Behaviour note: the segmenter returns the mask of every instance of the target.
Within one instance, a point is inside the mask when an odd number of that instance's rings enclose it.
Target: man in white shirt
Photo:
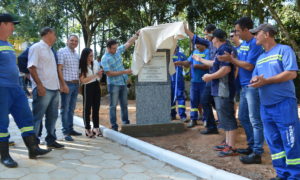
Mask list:
[[[57,67],[54,54],[51,49],[51,46],[55,43],[56,39],[56,35],[54,29],[48,27],[44,27],[40,33],[41,37],[41,41],[35,44],[31,47],[29,51],[28,68],[30,72],[31,76],[32,85],[33,91],[33,100],[32,107],[34,118],[34,129],[37,136],[40,131],[41,125],[42,120],[45,114],[45,126],[47,130],[47,135],[45,140],[47,144],[48,148],[63,148],[64,146],[56,142],[55,126],[58,115],[59,93],[60,87],[57,70]]]
[[[61,110],[62,130],[66,141],[73,141],[73,138],[70,136],[79,136],[83,134],[76,132],[73,128],[73,116],[76,105],[77,98],[79,86],[79,75],[78,71],[79,67],[79,57],[78,53],[76,53],[75,49],[78,45],[78,37],[75,35],[70,35],[68,38],[66,47],[59,49],[57,54],[58,58],[58,74],[60,82],[63,91],[61,94]]]

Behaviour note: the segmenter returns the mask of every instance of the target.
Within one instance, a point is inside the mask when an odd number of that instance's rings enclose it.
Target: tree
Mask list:
[[[53,1],[45,0],[4,0],[0,1],[0,5],[5,11],[14,15],[18,17],[18,18],[21,23],[17,25],[15,30],[16,34],[13,38],[16,39],[21,39],[28,42],[35,42],[40,39],[39,32],[42,27],[48,26],[54,28],[58,37],[58,41],[56,44],[57,48],[62,46],[61,38],[64,33],[64,25],[66,20],[64,17],[63,10],[61,7],[53,5]]]
[[[92,39],[99,24],[100,24],[104,22],[112,16],[119,13],[118,1],[116,0],[79,0],[75,1],[71,0],[52,0],[54,1],[56,6],[60,6],[65,9],[70,17],[73,17],[77,19],[81,25],[82,29],[83,36],[85,43],[86,47],[90,47],[91,43],[92,43]]]
[[[267,0],[262,0],[263,4],[268,8],[273,18],[276,22],[283,33],[286,37],[287,40],[291,45],[296,52],[298,57],[300,57],[300,49],[298,45],[294,39],[292,37],[290,33],[285,26],[282,21],[278,14],[275,10],[274,6],[271,1]]]

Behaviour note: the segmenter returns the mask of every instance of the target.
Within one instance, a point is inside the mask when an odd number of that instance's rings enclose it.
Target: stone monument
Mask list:
[[[152,60],[147,64],[145,64],[143,68],[138,75],[136,86],[136,124],[124,125],[123,124],[121,132],[133,136],[137,137],[142,136],[158,136],[170,134],[183,132],[186,128],[182,122],[171,122],[171,118],[170,114],[171,110],[171,81],[169,73],[169,64],[171,59],[170,50],[166,49],[159,49],[153,56]]]

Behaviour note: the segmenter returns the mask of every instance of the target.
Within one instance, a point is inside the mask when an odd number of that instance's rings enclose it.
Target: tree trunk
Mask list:
[[[106,39],[105,38],[105,21],[102,25],[102,31],[101,40],[101,44],[100,49],[101,47],[100,52],[100,57],[102,57],[105,51],[104,43]]]
[[[91,45],[92,39],[92,35],[90,31],[88,30],[90,29],[86,29],[83,25],[82,27],[83,37],[84,39],[85,47],[88,47],[88,49]]]
[[[286,37],[287,39],[290,43],[292,47],[295,51],[298,57],[300,57],[300,49],[295,40],[291,38],[290,34],[286,29],[283,24],[275,10],[274,8],[273,10],[273,8],[268,0],[262,0],[263,4],[268,8],[272,16],[275,20]]]

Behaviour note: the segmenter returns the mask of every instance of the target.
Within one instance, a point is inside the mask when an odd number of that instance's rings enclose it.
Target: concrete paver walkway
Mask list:
[[[14,160],[18,162],[19,168],[9,169],[0,164],[0,179],[5,179],[36,180],[41,179],[46,180],[61,179],[65,180],[69,179],[80,180],[118,179],[131,180],[158,180],[171,179],[185,180],[201,179],[191,174],[157,160],[114,142],[100,137],[93,139],[88,138],[84,136],[74,137],[75,141],[72,142],[58,141],[66,146],[64,150],[54,150],[48,154],[35,160],[28,159],[28,153],[22,140],[20,133],[13,120],[11,120],[9,130],[11,134],[11,140],[16,141],[16,146],[10,148],[10,153]],[[61,131],[61,120],[58,118],[57,125],[57,132],[58,140],[62,140],[63,138]],[[74,128],[79,132],[83,132],[83,128],[78,127]],[[43,135],[46,132],[44,128]],[[46,148],[43,145],[41,147]]]

